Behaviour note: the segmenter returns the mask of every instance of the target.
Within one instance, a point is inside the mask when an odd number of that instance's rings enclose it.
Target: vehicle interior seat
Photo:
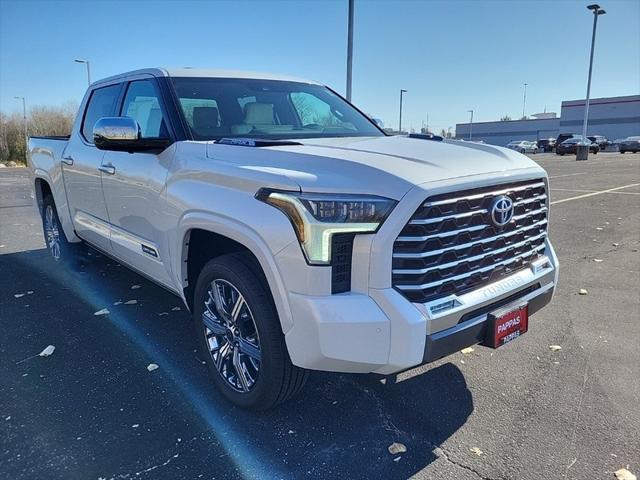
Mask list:
[[[222,134],[220,124],[220,120],[218,108],[214,107],[193,107],[193,124],[192,128],[196,137],[203,138],[211,138]]]
[[[247,134],[254,130],[262,131],[268,133],[272,133],[291,130],[294,126],[290,125],[277,125],[274,111],[274,105],[270,103],[265,103],[254,102],[245,104],[244,111],[244,118],[242,124],[232,125],[231,130],[231,134]]]

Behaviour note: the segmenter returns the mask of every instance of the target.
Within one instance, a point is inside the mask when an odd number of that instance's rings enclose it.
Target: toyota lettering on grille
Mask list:
[[[512,219],[514,211],[514,207],[512,199],[505,195],[500,195],[494,199],[490,211],[491,220],[497,227],[502,227],[508,224]]]

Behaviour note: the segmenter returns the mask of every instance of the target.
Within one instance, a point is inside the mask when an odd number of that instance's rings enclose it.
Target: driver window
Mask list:
[[[142,138],[155,138],[168,137],[168,135],[160,106],[159,98],[152,82],[145,80],[130,82],[122,109],[121,116],[127,116],[136,120],[140,126]]]

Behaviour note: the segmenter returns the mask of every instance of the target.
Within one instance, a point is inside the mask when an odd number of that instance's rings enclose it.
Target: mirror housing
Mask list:
[[[170,138],[145,138],[141,137],[140,127],[135,119],[128,117],[103,117],[98,120],[94,126],[93,131],[93,138],[95,146],[101,150],[135,152],[157,150],[162,150],[171,144]]]

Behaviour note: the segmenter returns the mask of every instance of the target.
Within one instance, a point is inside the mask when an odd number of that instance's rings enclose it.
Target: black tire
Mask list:
[[[232,253],[212,259],[204,266],[199,274],[194,294],[193,316],[198,345],[211,373],[212,379],[221,393],[233,403],[241,407],[254,410],[267,410],[285,401],[300,391],[307,379],[308,371],[293,365],[290,359],[276,309],[264,275],[253,257],[247,253]],[[206,311],[211,312],[211,301],[208,308],[205,303],[210,297],[209,292],[213,292],[214,280],[231,286],[244,297],[247,309],[243,315],[238,314],[238,323],[252,317],[252,325],[257,333],[251,341],[257,343],[260,355],[256,377],[249,390],[239,391],[240,385],[232,386],[228,376],[236,376],[235,383],[242,383],[231,358],[229,351],[235,352],[233,348],[226,348],[226,356],[222,357],[221,363],[226,363],[226,376],[216,366],[214,359],[215,354],[219,355],[227,342],[230,346],[242,336],[237,337],[229,332],[215,336],[212,330],[207,330],[203,318]],[[256,360],[244,355],[244,365],[248,374],[248,369],[256,366]],[[218,328],[225,328],[223,315],[214,316],[220,324]],[[209,342],[215,342],[219,347],[212,353]],[[242,355],[242,348],[235,343],[238,355]],[[238,325],[236,334],[242,329]],[[215,314],[219,313],[214,304]],[[246,383],[247,377],[243,375]]]
[[[523,154],[525,154],[526,153],[524,149],[520,149],[520,153]]]
[[[47,194],[43,200],[41,215],[44,238],[47,248],[53,260],[57,263],[68,265],[73,265],[84,257],[85,249],[83,243],[73,243],[69,242],[62,228],[53,197]]]

